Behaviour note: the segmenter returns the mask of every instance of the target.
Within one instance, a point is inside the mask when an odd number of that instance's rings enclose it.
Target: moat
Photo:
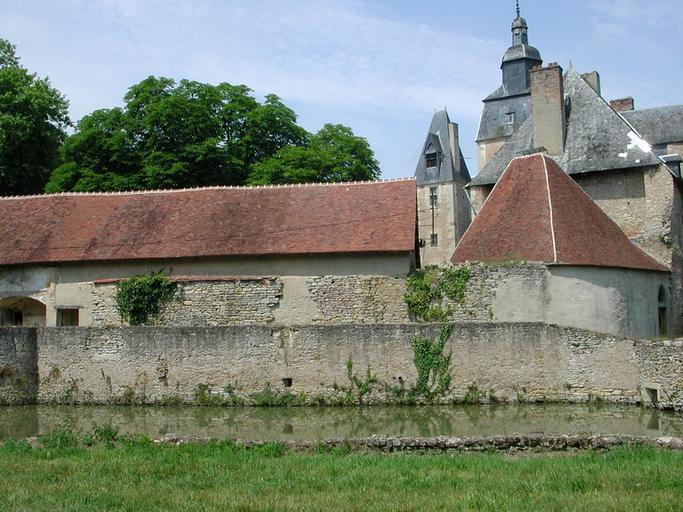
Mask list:
[[[403,407],[397,406],[359,407],[291,407],[287,408],[171,407],[79,406],[0,406],[0,439],[30,437],[66,424],[79,431],[90,431],[94,424],[113,424],[126,433],[139,433],[155,438],[171,433],[186,436],[259,440],[314,440],[379,436],[423,437],[440,436],[489,436],[519,433],[579,434],[584,433],[683,437],[683,414],[637,407],[596,404],[530,404],[526,405],[474,405]]]

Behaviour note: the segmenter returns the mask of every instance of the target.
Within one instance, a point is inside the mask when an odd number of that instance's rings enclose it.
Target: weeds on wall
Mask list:
[[[441,322],[447,320],[452,311],[452,306],[443,304],[445,297],[455,302],[463,303],[467,286],[470,276],[470,270],[467,266],[449,267],[441,267],[431,266],[424,269],[412,272],[407,279],[407,291],[404,298],[410,312],[417,320],[432,322]]]
[[[117,307],[121,320],[132,325],[143,325],[160,313],[162,306],[172,299],[175,293],[176,286],[162,271],[144,275],[137,275],[118,283],[115,298]]]

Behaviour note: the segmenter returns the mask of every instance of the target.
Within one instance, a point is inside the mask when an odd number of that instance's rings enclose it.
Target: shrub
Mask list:
[[[145,325],[149,319],[158,315],[162,306],[172,298],[175,292],[175,283],[170,281],[162,271],[145,275],[137,275],[117,284],[116,299],[117,309],[122,320],[132,325]]]

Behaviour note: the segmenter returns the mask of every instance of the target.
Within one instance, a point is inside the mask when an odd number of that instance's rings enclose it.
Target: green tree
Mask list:
[[[46,188],[48,192],[68,190],[83,191],[189,187],[215,185],[240,185],[245,183],[254,163],[274,155],[283,147],[300,145],[306,141],[308,133],[296,124],[296,114],[273,95],[268,95],[263,103],[257,102],[248,86],[224,83],[213,85],[184,80],[178,83],[168,78],[150,77],[128,89],[123,108],[103,109],[86,116],[79,122],[75,133],[65,141],[62,152],[62,163],[54,172]]]
[[[0,195],[16,195],[38,193],[42,191],[57,160],[59,148],[66,134],[65,129],[70,123],[68,116],[68,101],[50,83],[47,78],[39,78],[20,65],[15,46],[6,40],[0,38]]]
[[[277,184],[311,182],[331,182],[369,180],[377,179],[380,175],[379,165],[366,139],[355,135],[350,128],[336,124],[327,124],[309,139],[305,146],[285,146],[271,157],[255,164],[249,180],[250,184]]]

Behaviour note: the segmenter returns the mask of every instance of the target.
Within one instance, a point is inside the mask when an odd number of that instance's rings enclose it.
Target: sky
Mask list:
[[[0,0],[0,36],[15,44],[23,65],[40,76],[46,76],[69,99],[71,119],[75,121],[96,109],[120,105],[127,88],[150,75],[215,83],[247,84],[258,98],[273,92],[299,115],[299,123],[309,131],[317,131],[327,122],[347,125],[370,142],[385,178],[412,177],[433,112],[446,107],[453,122],[459,123],[461,147],[472,176],[477,172],[475,140],[483,99],[501,84],[500,61],[511,40],[510,25],[515,16],[514,0],[375,0],[261,0],[257,1],[199,0]],[[539,49],[545,63],[557,62],[566,69],[571,63],[578,72],[599,71],[605,99],[634,96],[637,109],[683,103],[683,10],[677,0],[520,0],[521,12],[528,22],[530,44]]]

